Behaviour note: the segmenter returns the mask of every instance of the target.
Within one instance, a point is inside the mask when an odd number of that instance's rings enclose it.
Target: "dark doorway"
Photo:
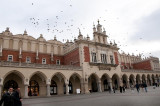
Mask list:
[[[57,95],[57,85],[55,81],[53,79],[51,82],[50,91],[50,95]]]
[[[31,80],[29,83],[29,88],[28,86],[29,89],[28,96],[39,96],[39,85],[35,80]]]

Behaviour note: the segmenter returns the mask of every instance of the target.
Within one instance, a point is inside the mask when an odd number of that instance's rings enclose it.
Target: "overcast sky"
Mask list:
[[[136,54],[142,53],[146,56],[156,56],[160,58],[160,0],[1,0],[0,13],[0,32],[4,31],[6,27],[9,27],[11,32],[14,34],[22,34],[26,28],[28,34],[36,38],[37,38],[42,34],[46,40],[53,39],[55,35],[59,41],[65,42],[67,39],[72,40],[78,36],[78,28],[81,28],[81,33],[85,36],[89,35],[93,39],[93,33],[92,29],[93,27],[93,23],[97,24],[97,20],[99,19],[101,24],[106,30],[108,37],[109,35],[108,41],[112,41],[112,43],[114,39],[120,48],[119,52],[124,51],[125,53]]]

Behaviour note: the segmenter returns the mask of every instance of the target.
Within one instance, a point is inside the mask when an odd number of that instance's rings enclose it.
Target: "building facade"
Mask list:
[[[73,41],[75,42],[69,42],[63,43],[57,40],[55,36],[53,40],[46,41],[41,34],[38,39],[33,38],[33,37],[28,35],[26,31],[22,34],[13,35],[8,28],[0,34],[0,96],[11,86],[14,88],[21,87],[21,94],[23,98],[27,98],[33,96],[45,96],[71,94],[81,93],[102,92],[107,91],[114,86],[117,90],[121,86],[126,86],[128,89],[131,85],[146,83],[150,86],[154,84],[159,84],[160,74],[159,59],[155,57],[150,57],[143,60],[140,55],[136,56],[123,53],[121,55],[118,51],[119,49],[116,43],[108,42],[107,39],[107,35],[105,30],[102,30],[102,26],[98,22],[97,26],[93,25],[93,37],[92,41],[88,35],[86,39],[79,30],[78,38]]]

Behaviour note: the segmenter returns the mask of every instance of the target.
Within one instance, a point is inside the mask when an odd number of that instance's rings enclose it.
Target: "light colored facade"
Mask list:
[[[79,92],[83,93],[98,92],[102,92],[106,91],[114,86],[117,90],[121,86],[126,86],[129,88],[131,84],[140,83],[147,83],[149,86],[155,83],[159,83],[160,76],[159,65],[159,59],[152,57],[148,59],[144,60],[139,56],[132,56],[124,54],[120,54],[118,51],[119,49],[116,43],[108,43],[106,33],[104,29],[103,31],[101,26],[98,21],[98,25],[93,27],[93,40],[90,40],[89,36],[85,39],[79,30],[78,39],[75,39],[74,42],[69,42],[63,43],[57,40],[55,36],[53,40],[46,41],[41,34],[38,40],[28,35],[26,31],[24,31],[24,34],[13,35],[10,31],[8,27],[4,32],[0,33],[0,95],[10,86],[16,88],[18,85],[21,89],[21,93],[22,97],[27,98],[31,96],[46,96],[68,94],[74,94]],[[144,67],[149,64],[148,68]]]

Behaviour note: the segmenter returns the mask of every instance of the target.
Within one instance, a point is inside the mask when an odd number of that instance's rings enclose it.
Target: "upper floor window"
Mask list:
[[[91,54],[92,58],[92,62],[97,62],[96,53],[92,52]]]
[[[110,57],[111,64],[114,64],[114,60],[112,54]]]
[[[26,57],[26,63],[31,63],[31,58],[30,57]]]
[[[101,54],[101,62],[103,63],[107,63],[107,58],[106,54]]]
[[[42,64],[46,64],[46,58],[42,58]]]
[[[60,60],[56,60],[56,64],[59,65],[60,65]]]
[[[13,61],[13,55],[8,55],[8,61]]]

